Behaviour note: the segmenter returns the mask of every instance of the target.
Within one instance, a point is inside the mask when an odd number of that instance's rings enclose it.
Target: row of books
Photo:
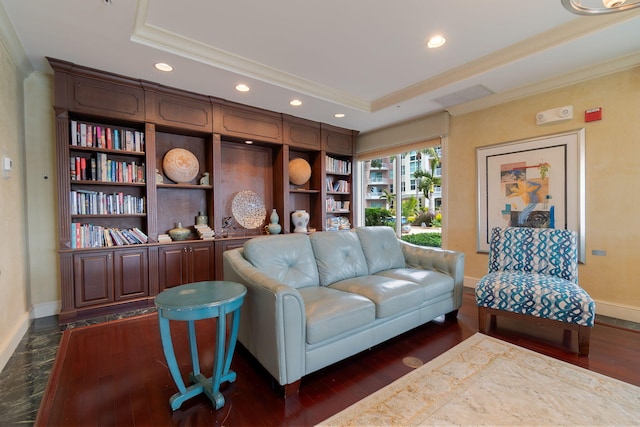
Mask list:
[[[326,190],[330,192],[344,192],[346,193],[350,192],[350,183],[346,180],[338,180],[334,181],[333,177],[327,176],[326,179]]]
[[[71,145],[76,146],[128,151],[144,152],[145,146],[144,137],[144,133],[139,131],[130,130],[106,127],[71,120]]]
[[[71,244],[72,248],[84,248],[103,247],[120,246],[141,244],[149,242],[146,234],[136,227],[127,229],[110,228],[106,227],[89,224],[71,223]]]
[[[131,162],[117,161],[108,159],[106,153],[96,153],[95,157],[88,159],[84,157],[70,157],[70,172],[71,180],[86,180],[108,182],[135,183],[145,183],[145,163],[139,165],[133,161]]]
[[[100,215],[123,214],[144,214],[146,211],[146,197],[138,197],[120,192],[108,194],[103,192],[99,192],[86,190],[72,190],[70,193],[70,209],[72,215]]]
[[[326,155],[326,171],[332,173],[351,174],[351,161],[332,158],[333,157]]]
[[[325,204],[325,208],[327,212],[348,212],[350,208],[350,201],[344,201],[336,200],[330,197],[326,199]]]

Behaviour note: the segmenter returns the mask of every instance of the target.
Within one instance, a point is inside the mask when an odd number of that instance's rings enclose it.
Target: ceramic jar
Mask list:
[[[177,222],[174,228],[168,231],[168,233],[172,240],[176,241],[180,241],[185,240],[189,237],[190,234],[190,230],[188,228],[184,228],[180,222]]]
[[[202,212],[198,212],[198,214],[195,219],[196,221],[196,225],[208,225],[208,216],[204,215]]]
[[[305,210],[297,210],[291,214],[291,219],[294,226],[294,232],[299,233],[307,233],[307,226],[309,222],[309,217],[310,219],[309,213]]]

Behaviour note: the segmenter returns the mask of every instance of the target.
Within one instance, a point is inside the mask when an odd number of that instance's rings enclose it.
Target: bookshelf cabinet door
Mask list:
[[[74,254],[74,276],[75,304],[77,308],[101,304],[105,304],[113,301],[114,297],[113,282],[113,251],[93,251],[91,252]]]
[[[148,252],[145,247],[140,249],[128,249],[114,252],[114,278],[115,300],[122,300],[147,296],[148,294]]]
[[[189,278],[188,273],[188,245],[172,245],[170,246],[160,247],[158,253],[159,276],[160,291],[172,287],[188,283]]]
[[[190,282],[194,282],[214,280],[214,270],[215,263],[213,242],[207,242],[205,243],[192,243],[189,248],[190,266],[190,270],[189,274],[190,278]]]

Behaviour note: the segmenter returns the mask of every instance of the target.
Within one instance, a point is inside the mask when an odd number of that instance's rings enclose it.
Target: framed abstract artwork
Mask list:
[[[478,252],[488,252],[490,231],[494,227],[524,227],[569,229],[578,232],[579,259],[580,263],[585,263],[585,132],[583,128],[574,131],[476,148],[477,167],[478,203],[477,248]]]

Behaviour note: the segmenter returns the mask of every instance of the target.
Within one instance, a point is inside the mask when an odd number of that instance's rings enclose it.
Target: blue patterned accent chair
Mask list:
[[[577,331],[579,354],[588,355],[591,329],[595,319],[595,303],[585,290],[578,285],[578,275],[577,234],[573,231],[553,229],[508,227],[492,229],[489,250],[489,272],[479,282],[475,291],[479,314],[479,331],[486,333],[496,325],[496,315],[513,317],[534,316],[540,324],[561,326],[565,331],[564,337],[570,339],[571,331]]]

